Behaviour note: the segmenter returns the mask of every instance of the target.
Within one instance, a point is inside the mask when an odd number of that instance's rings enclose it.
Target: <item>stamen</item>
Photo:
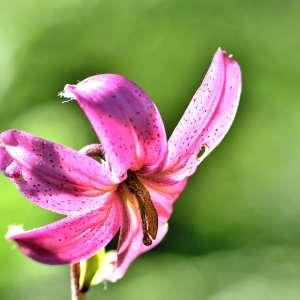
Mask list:
[[[153,240],[156,238],[158,229],[158,217],[157,212],[152,202],[150,194],[143,184],[139,181],[136,175],[132,172],[128,171],[128,176],[125,183],[131,193],[134,194],[138,202],[140,212],[142,221],[143,237],[143,244],[147,246],[151,245]]]
[[[84,154],[91,157],[101,157],[99,158],[104,159],[104,150],[101,144],[91,144],[89,145],[88,145],[79,150],[79,153]]]

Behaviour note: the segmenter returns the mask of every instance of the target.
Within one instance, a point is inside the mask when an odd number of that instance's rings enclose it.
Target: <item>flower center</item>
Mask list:
[[[128,171],[128,175],[125,184],[130,192],[134,195],[138,203],[140,213],[142,222],[143,236],[143,244],[147,246],[151,245],[153,240],[156,238],[158,229],[158,217],[156,209],[151,199],[150,194],[146,188],[139,180],[135,173]]]
[[[157,235],[158,227],[158,217],[156,209],[151,199],[150,193],[137,177],[135,173],[129,170],[127,173],[127,178],[124,183],[121,183],[118,188],[121,197],[124,196],[126,197],[126,190],[132,194],[137,201],[142,223],[143,237],[143,245],[150,246],[155,239]],[[79,153],[84,154],[91,157],[99,157],[104,160],[104,152],[103,148],[101,144],[92,144],[86,146],[79,151]]]

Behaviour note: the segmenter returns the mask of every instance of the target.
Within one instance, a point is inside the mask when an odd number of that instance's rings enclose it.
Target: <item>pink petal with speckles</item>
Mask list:
[[[229,56],[225,51],[218,49],[203,82],[197,91],[192,100],[170,138],[168,144],[169,150],[166,168],[179,178],[183,178],[192,175],[201,161],[220,143],[229,129],[232,123],[236,113],[239,101],[241,89],[241,75],[240,68],[237,62]],[[203,155],[199,159],[197,156],[202,147],[206,147]]]
[[[151,246],[145,246],[143,243],[143,234],[141,222],[139,213],[137,213],[136,208],[129,202],[123,207],[123,221],[121,229],[120,238],[117,256],[117,260],[115,264],[115,270],[106,280],[114,282],[122,278],[125,274],[128,268],[133,261],[140,255],[150,250],[160,243],[166,234],[168,229],[168,224],[164,222],[159,218],[159,223],[157,237],[153,241]]]
[[[47,264],[66,264],[75,263],[94,255],[98,250],[106,245],[111,240],[118,230],[120,225],[120,208],[120,201],[111,201],[100,209],[82,215],[67,217],[59,221],[37,229],[12,234],[8,233],[7,239],[12,240],[17,243],[21,251],[26,255],[39,262]]]
[[[68,98],[76,99],[80,106],[88,117],[100,140],[105,152],[105,156],[111,166],[113,174],[118,178],[125,179],[127,169],[137,170],[143,167],[154,171],[161,163],[165,158],[167,146],[166,137],[164,126],[157,108],[146,93],[134,83],[119,75],[109,74],[103,74],[90,77],[81,82],[76,85],[66,85],[62,95]]]
[[[34,203],[42,207],[55,212],[68,215],[75,214],[80,214],[101,207],[105,202],[108,196],[115,188],[115,183],[112,181],[110,173],[104,166],[91,158],[61,145],[56,144],[20,131],[10,130],[0,134],[0,162],[1,170],[5,175],[13,180],[24,195]]]

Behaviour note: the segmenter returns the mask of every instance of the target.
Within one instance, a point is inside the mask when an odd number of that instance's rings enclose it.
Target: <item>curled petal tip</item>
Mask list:
[[[64,91],[67,93],[74,94],[72,93],[76,90],[77,86],[74,84],[66,84],[64,88]]]
[[[23,225],[10,225],[7,232],[5,236],[5,239],[10,240],[14,240],[14,236],[15,236],[24,232],[25,231],[23,227]]]
[[[218,53],[222,54],[226,56],[226,58],[231,59],[233,59],[234,55],[231,53],[229,54],[226,50],[221,47],[218,47],[216,53],[216,54]]]
[[[1,141],[1,138],[0,141],[2,144],[1,146],[0,144],[0,171],[5,172],[6,172],[6,170],[9,166],[11,164],[11,160],[6,150],[5,149],[5,145]]]
[[[3,168],[3,174],[9,178],[17,180],[22,179],[22,170],[15,161],[13,161],[8,164],[7,164],[6,168]]]
[[[10,146],[14,146],[18,144],[15,138],[15,136],[16,130],[12,129],[5,131],[0,134],[0,139],[2,147],[4,148],[9,145]]]
[[[218,47],[217,52],[216,50],[215,55],[219,54],[220,55],[224,55],[228,57],[229,56],[227,51],[221,47]]]
[[[58,95],[62,98],[65,98],[69,100],[63,101],[64,104],[64,102],[68,102],[74,100],[76,100],[76,96],[74,94],[75,85],[72,85],[69,84],[65,85],[63,92],[62,90]]]

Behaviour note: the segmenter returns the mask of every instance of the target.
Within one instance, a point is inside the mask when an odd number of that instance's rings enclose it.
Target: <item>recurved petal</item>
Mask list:
[[[200,87],[195,94],[181,119],[170,138],[168,143],[169,149],[167,163],[165,168],[171,172],[179,178],[183,178],[192,174],[198,165],[222,140],[229,129],[232,123],[236,113],[239,101],[241,89],[241,75],[240,68],[237,62],[224,51],[220,49],[218,49],[213,59],[210,67]],[[205,150],[204,154],[199,158],[198,154],[201,149]]]
[[[90,121],[102,145],[105,152],[105,157],[108,161],[111,167],[113,172],[117,178],[125,179],[127,169],[136,170],[143,168],[154,171],[161,163],[165,159],[167,144],[164,126],[157,108],[146,93],[134,83],[119,75],[109,74],[103,74],[90,77],[75,85],[66,85],[64,91],[61,95],[68,98],[76,99],[82,109]]]
[[[105,246],[111,240],[118,230],[120,225],[120,201],[115,201],[113,196],[107,204],[100,209],[81,215],[67,217],[59,221],[43,227],[29,231],[13,232],[8,232],[7,239],[11,240],[17,243],[21,251],[29,257],[39,262],[47,264],[65,264],[76,263],[93,255],[101,248]]]
[[[141,223],[140,216],[136,209],[132,204],[133,203],[128,202],[124,207],[123,212],[123,222],[121,226],[120,241],[117,253],[117,259],[115,263],[115,269],[108,277],[104,278],[109,281],[114,282],[122,278],[125,274],[128,268],[133,261],[140,255],[150,250],[160,243],[166,234],[168,229],[168,224],[160,220],[159,221],[158,231],[156,239],[152,241],[152,246],[145,246],[143,243],[143,232]]]
[[[24,132],[13,130],[9,130],[0,134],[0,166],[3,173],[14,181],[22,193],[30,200],[34,203],[42,207],[58,213],[69,215],[74,214],[80,214],[101,207],[105,202],[108,196],[115,188],[115,184],[112,180],[109,170],[95,160],[85,155],[77,153],[76,151],[29,134]]]

